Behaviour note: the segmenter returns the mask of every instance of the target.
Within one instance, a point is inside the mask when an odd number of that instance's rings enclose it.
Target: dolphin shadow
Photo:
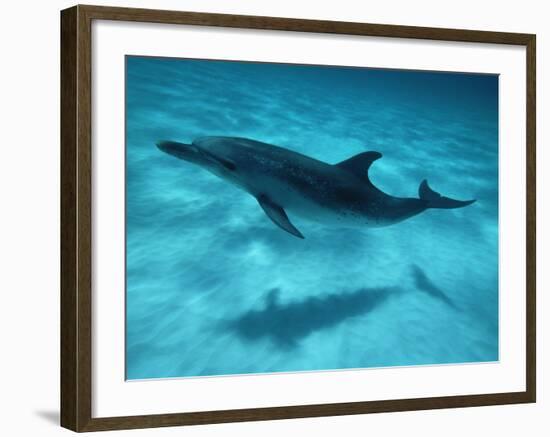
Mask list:
[[[291,348],[296,346],[298,341],[316,331],[332,327],[339,324],[352,317],[369,313],[381,305],[391,297],[401,292],[399,288],[361,288],[352,292],[332,294],[321,297],[310,297],[300,301],[283,304],[279,302],[280,289],[272,289],[266,297],[264,308],[257,310],[251,310],[234,319],[227,322],[224,327],[233,330],[242,338],[250,341],[268,337],[273,343],[282,348]]]
[[[431,281],[423,270],[419,266],[412,264],[412,270],[416,288],[426,293],[432,297],[443,302],[457,311],[459,309],[453,301],[438,287]]]

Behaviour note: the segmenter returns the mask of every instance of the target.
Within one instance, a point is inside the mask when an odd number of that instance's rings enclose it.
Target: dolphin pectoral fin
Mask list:
[[[368,151],[356,155],[335,165],[352,173],[359,177],[368,179],[368,170],[374,161],[382,157],[381,153],[373,151]]]
[[[264,211],[271,220],[278,226],[287,232],[299,238],[304,239],[304,237],[301,233],[290,221],[284,209],[280,206],[272,202],[267,196],[262,195],[257,197],[258,202]]]

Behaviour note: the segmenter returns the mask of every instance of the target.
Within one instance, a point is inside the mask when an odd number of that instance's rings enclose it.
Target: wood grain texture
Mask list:
[[[527,391],[532,402],[536,402],[536,39],[535,35],[531,35],[526,45],[526,160],[527,166],[526,179],[526,225],[526,308],[527,312],[526,323],[526,383]]]
[[[80,430],[90,421],[91,413],[91,256],[91,191],[92,187],[91,172],[91,22],[82,12],[81,7],[74,7],[61,12],[61,293],[61,426],[74,430]]]
[[[527,34],[441,28],[344,22],[244,15],[215,14],[207,13],[110,7],[90,6],[80,6],[85,13],[98,19],[195,25],[270,30],[284,30],[291,31],[389,37],[402,38],[475,42],[522,45],[527,44],[531,35]]]
[[[456,408],[525,403],[532,402],[526,392],[520,393],[508,393],[442,397],[361,402],[310,405],[218,411],[213,411],[173,414],[133,416],[106,418],[94,418],[80,431],[99,431],[121,429],[130,429],[190,425],[236,422],[318,417],[406,411],[449,408]]]
[[[61,226],[60,230],[61,240],[60,252],[61,256],[61,342],[60,346],[61,370],[60,379],[61,383],[60,414],[61,425],[71,429],[77,429],[77,413],[78,409],[77,396],[78,379],[77,358],[78,345],[77,340],[77,295],[76,282],[77,272],[76,259],[77,255],[76,240],[77,229],[76,218],[76,198],[77,194],[76,177],[76,167],[77,163],[76,150],[77,110],[76,62],[77,24],[76,19],[77,13],[76,8],[71,8],[63,13],[61,17],[61,66],[60,70],[61,80],[60,94],[61,102],[61,176]]]
[[[526,34],[326,21],[282,18],[87,6],[76,6],[61,12],[61,425],[77,432],[153,427],[343,415],[412,410],[449,408],[534,402],[536,398],[536,339],[535,222],[536,208],[535,179],[536,45],[535,35]],[[527,47],[527,135],[526,142],[527,164],[527,283],[526,302],[527,306],[526,391],[521,392],[426,398],[279,407],[120,417],[92,418],[92,237],[91,58],[91,22],[97,19],[256,29],[356,35],[518,45]]]

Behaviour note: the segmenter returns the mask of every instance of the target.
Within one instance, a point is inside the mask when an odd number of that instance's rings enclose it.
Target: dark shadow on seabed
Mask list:
[[[406,289],[395,287],[381,287],[379,288],[361,288],[351,292],[334,293],[321,297],[310,297],[301,301],[284,304],[279,303],[279,289],[272,289],[266,297],[264,308],[248,311],[236,318],[225,323],[224,328],[233,330],[242,338],[250,341],[269,337],[278,347],[288,348],[295,347],[298,341],[314,332],[337,325],[354,316],[363,315],[371,312],[391,298],[402,294]],[[416,289],[426,293],[431,297],[444,303],[455,310],[459,309],[449,297],[429,279],[424,271],[416,265],[412,265],[413,278]]]
[[[412,269],[416,287],[420,290],[425,292],[432,297],[441,301],[448,305],[457,311],[458,308],[454,302],[438,287],[430,280],[424,271],[420,267],[416,265],[412,265]]]
[[[352,292],[333,294],[322,297],[311,297],[298,302],[292,302],[288,304],[280,304],[278,300],[279,289],[272,289],[266,297],[264,309],[248,311],[239,317],[228,322],[225,328],[233,329],[243,338],[249,340],[256,340],[266,336],[280,347],[293,347],[297,345],[297,341],[316,331],[328,328],[338,324],[349,318],[367,313],[379,306],[392,296],[401,292],[399,288],[361,288]]]

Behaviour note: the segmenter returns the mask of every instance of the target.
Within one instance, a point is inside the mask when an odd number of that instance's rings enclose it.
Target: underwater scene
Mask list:
[[[498,239],[498,75],[127,56],[126,61],[126,379],[206,376],[488,362],[499,360]]]

